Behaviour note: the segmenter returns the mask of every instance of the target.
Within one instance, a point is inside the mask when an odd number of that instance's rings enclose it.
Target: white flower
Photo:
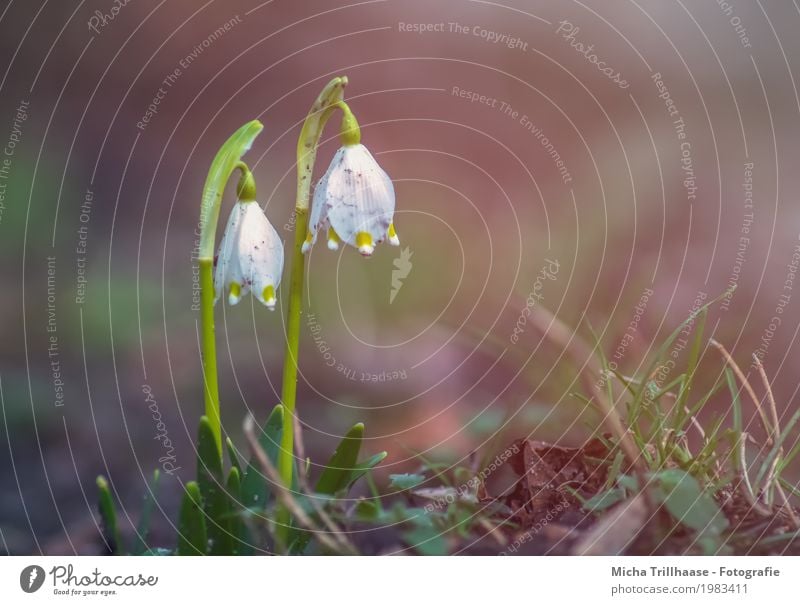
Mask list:
[[[365,256],[371,255],[375,246],[387,237],[392,245],[400,245],[393,224],[393,215],[395,207],[395,193],[391,179],[381,168],[366,147],[360,143],[342,146],[336,153],[328,169],[316,186],[309,223],[309,232],[301,250],[306,253],[315,242],[320,229],[327,229],[329,249],[336,250],[341,242],[354,246]]]
[[[283,245],[277,232],[256,201],[240,201],[234,206],[225,229],[219,248],[214,281],[216,302],[224,291],[228,292],[228,303],[234,305],[252,289],[256,298],[273,311],[276,303],[275,292],[280,282],[283,268]]]

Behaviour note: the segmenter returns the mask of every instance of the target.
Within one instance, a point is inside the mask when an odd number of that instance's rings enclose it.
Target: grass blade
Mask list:
[[[114,501],[107,480],[102,476],[97,476],[96,483],[99,494],[99,510],[102,520],[104,528],[104,535],[110,552],[121,555],[123,547],[119,530]]]
[[[146,495],[137,531],[137,545],[133,553],[139,555],[149,550],[147,543],[150,527],[150,522],[157,492],[160,477],[160,473],[158,469],[155,469],[148,491]]]
[[[238,454],[236,449],[233,443],[229,437],[226,440],[226,449],[227,449],[231,467],[236,468],[238,472],[241,478],[242,473],[242,469]]]
[[[347,480],[346,486],[349,488],[352,485],[372,469],[383,461],[387,457],[388,453],[384,451],[374,455],[364,461],[357,463],[355,467],[351,472]]]
[[[269,496],[272,492],[270,481],[262,472],[256,460],[251,458],[241,483],[242,502],[247,507],[265,507]],[[283,423],[284,411],[283,405],[278,404],[273,410],[262,430],[258,440],[258,444],[272,463],[277,464],[278,454],[280,447]]]
[[[241,478],[238,466],[232,466],[229,472],[226,484],[226,488],[229,500],[229,513],[230,517],[228,525],[231,536],[231,554],[236,555],[249,554],[252,549],[248,548],[248,536],[242,515],[241,498]]]
[[[232,545],[229,529],[229,513],[228,498],[223,485],[223,479],[222,462],[212,427],[207,417],[202,416],[199,423],[198,438],[197,481],[200,491],[204,510],[207,516],[207,530],[210,555],[225,555],[231,553]]]
[[[769,468],[771,468],[782,447],[783,443],[791,430],[800,418],[800,409],[792,415],[790,420],[783,429],[778,437],[775,441],[768,455],[764,460],[758,473],[756,478],[755,485],[757,486],[761,485],[762,481],[767,474]],[[766,490],[768,486],[763,484],[762,489]]]
[[[179,536],[177,550],[178,555],[190,556],[205,555],[207,546],[207,535],[205,517],[202,507],[202,499],[199,486],[195,481],[186,483],[186,489],[181,506],[179,520]]]

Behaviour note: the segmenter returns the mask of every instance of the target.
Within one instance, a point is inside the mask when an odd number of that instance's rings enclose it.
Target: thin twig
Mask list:
[[[764,479],[763,486],[760,491],[763,494],[766,505],[771,508],[773,503],[773,499],[770,487],[777,483],[776,476],[777,467],[781,457],[779,453],[774,458]]]
[[[749,436],[746,432],[742,432],[739,447],[739,455],[741,459],[740,466],[738,470],[738,475],[743,482],[746,488],[744,495],[752,510],[765,517],[770,516],[771,512],[763,507],[756,497],[749,479],[747,471],[746,454],[746,442]]]
[[[699,422],[694,415],[690,415],[690,422],[695,428],[700,435],[701,438],[704,442],[706,439],[706,434],[704,430]],[[684,406],[684,411],[688,414],[690,414],[690,409],[686,406]]]
[[[691,415],[688,406],[684,406],[684,410],[689,417],[691,425],[695,427],[701,438],[703,443],[707,443],[706,433],[699,422],[694,415]],[[715,456],[716,475],[720,476],[722,472],[722,466],[719,457]]]
[[[746,450],[746,444],[748,436],[747,432],[741,432],[740,439],[738,445],[738,451],[735,457],[737,465],[737,470],[745,484],[749,496],[748,501],[755,501],[755,493],[752,488],[747,471]]]
[[[293,426],[295,442],[295,447],[297,454],[297,458],[299,462],[298,467],[298,475],[302,475],[304,482],[307,478],[306,457],[303,437],[302,434],[302,423],[296,410]]]
[[[796,515],[779,481],[776,473],[778,465],[784,454],[784,450],[782,444],[767,475],[764,485],[766,490],[770,484],[774,485],[782,501],[782,507],[786,509],[787,514],[796,530],[800,525],[800,521]],[[754,364],[758,371],[767,394],[769,404],[773,420],[773,440],[779,437],[781,431],[776,402],[772,391],[770,382],[767,376],[760,358],[755,353],[753,354]]]
[[[285,507],[304,528],[314,533],[318,540],[334,552],[354,555],[352,547],[339,533],[333,533],[337,540],[332,539],[327,533],[319,529],[313,521],[296,501],[289,490],[283,483],[277,470],[259,444],[254,431],[255,424],[252,416],[247,416],[244,425],[244,432],[252,453],[261,467],[265,475],[269,478],[276,490],[276,495],[281,504]]]
[[[302,492],[306,494],[319,517],[330,531],[338,539],[345,536],[341,529],[325,511],[314,494],[308,482],[308,477],[304,466],[302,471],[298,472],[297,479]],[[297,456],[299,460],[305,460],[305,454],[304,441],[302,435],[302,424],[297,414],[294,422],[295,440],[295,444],[297,452]],[[356,550],[354,546],[345,540],[339,540],[343,546]]]
[[[752,387],[744,374],[730,354],[722,344],[712,338],[709,342],[717,348],[733,371],[739,379],[745,389],[752,400],[759,414],[767,432],[767,446],[772,445],[772,428],[763,408]]]
[[[759,373],[765,388],[770,406],[773,422],[773,439],[779,435],[780,430],[780,426],[777,412],[777,408],[769,380],[768,379],[762,363],[758,357],[754,352],[753,356],[755,365]]]

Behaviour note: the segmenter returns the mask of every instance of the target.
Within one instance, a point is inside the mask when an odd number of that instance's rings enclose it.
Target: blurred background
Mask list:
[[[688,3],[651,0],[569,2],[454,0],[295,1],[7,0],[0,5],[0,302],[0,404],[0,550],[16,554],[97,552],[94,477],[105,473],[131,520],[136,517],[146,476],[162,467],[161,524],[175,517],[181,482],[194,476],[194,432],[203,404],[200,370],[195,254],[200,195],[210,161],[221,143],[244,122],[257,118],[266,125],[246,159],[256,175],[260,203],[288,246],[292,242],[296,141],[300,125],[321,87],[336,74],[349,76],[346,98],[362,125],[363,141],[395,182],[400,249],[383,245],[366,261],[350,248],[333,253],[318,245],[309,256],[298,402],[307,454],[319,462],[354,421],[366,422],[368,452],[389,451],[378,477],[414,469],[419,456],[454,463],[525,436],[571,445],[583,443],[599,425],[571,393],[581,392],[576,365],[529,324],[526,309],[547,308],[588,342],[596,332],[601,346],[623,374],[636,374],[661,340],[695,309],[736,285],[735,294],[712,305],[707,328],[753,377],[752,354],[762,358],[782,415],[797,408],[800,293],[792,290],[800,253],[798,60],[800,13],[795,4],[777,0]],[[243,449],[242,422],[248,413],[261,422],[279,398],[287,291],[283,284],[274,314],[249,297],[236,307],[216,306],[224,430]],[[336,128],[331,127],[318,154],[317,178],[337,150]],[[716,352],[708,350],[701,367],[710,385],[722,369]],[[232,186],[223,202],[222,221],[233,203]],[[709,414],[728,412],[723,398]]]

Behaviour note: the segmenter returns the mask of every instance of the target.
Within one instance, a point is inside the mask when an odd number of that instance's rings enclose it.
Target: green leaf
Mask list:
[[[304,510],[307,514],[319,522],[319,516],[317,513],[317,508],[324,508],[326,504],[334,500],[333,496],[326,494],[295,494],[295,499],[300,508]],[[287,552],[291,555],[302,555],[311,541],[312,537],[312,533],[304,530],[296,526],[292,526],[288,533],[288,541],[289,547]]]
[[[221,456],[216,444],[215,436],[207,416],[202,416],[199,423],[198,441],[197,480],[200,491],[204,510],[207,516],[207,530],[209,542],[209,554],[216,555],[223,555],[230,554],[232,550],[232,543],[229,528],[230,519],[228,497],[222,482],[223,473]]]
[[[318,500],[320,495],[332,496],[347,489],[370,470],[387,457],[386,451],[379,453],[360,463],[356,462],[361,446],[364,429],[364,424],[358,423],[352,427],[342,440],[323,471],[315,487],[316,495],[309,496]],[[295,529],[290,540],[290,554],[302,554],[307,547],[312,537],[310,533]],[[307,511],[316,517],[313,507]]]
[[[196,482],[192,481],[185,485],[186,490],[182,501],[179,518],[179,533],[177,551],[178,555],[202,555],[206,553],[207,545],[207,535],[205,517],[202,507],[202,499],[199,486]]]
[[[323,508],[326,503],[334,499],[331,495],[325,494],[295,494],[295,501],[304,512],[318,521],[317,507]],[[288,534],[289,554],[294,555],[298,555],[303,554],[310,542],[312,537],[311,533],[295,526],[290,528]]]
[[[153,474],[153,476],[146,494],[138,527],[137,528],[137,544],[132,554],[142,554],[149,550],[147,542],[150,526],[150,521],[160,478],[160,473],[157,468]]]
[[[471,531],[473,522],[476,521],[476,515],[474,509],[467,506],[463,506],[461,503],[451,504],[448,510],[448,515],[451,526],[450,531],[455,530],[462,538],[467,539]]]
[[[701,487],[697,480],[688,473],[679,469],[669,469],[655,474],[653,478],[656,483],[656,487],[653,491],[654,496],[679,523],[691,529],[703,533],[721,534],[728,526],[728,521],[711,495]]]
[[[389,475],[391,483],[391,487],[401,490],[407,490],[416,487],[424,482],[426,478],[424,475],[418,474],[410,474],[406,473],[404,474],[393,474]]]
[[[695,337],[689,355],[686,372],[687,379],[684,386],[680,392],[676,404],[676,414],[678,419],[681,420],[685,413],[685,406],[692,389],[697,368],[700,358],[700,354],[702,349],[705,324],[707,316],[707,309],[702,309],[697,316],[695,327]]]
[[[708,309],[722,299],[731,295],[736,288],[735,284],[723,294],[708,302],[690,314],[669,336],[660,346],[656,351],[655,356],[642,374],[644,376],[653,376],[655,371],[661,364],[661,360],[664,359],[673,343],[684,330],[688,326],[693,325],[696,318],[702,313],[706,313]],[[639,390],[630,407],[630,412],[628,420],[629,425],[635,423],[643,407],[643,401],[646,393],[651,391],[650,382],[647,385]],[[652,397],[653,402],[658,398]]]
[[[241,487],[241,475],[238,467],[235,466],[230,469],[226,483],[226,486],[228,494],[232,499],[240,499]]]
[[[351,486],[372,469],[382,462],[387,457],[388,453],[384,451],[374,455],[364,461],[357,463],[355,467],[351,472],[347,482],[347,488]]]
[[[271,490],[269,480],[264,476],[255,459],[251,458],[241,483],[242,503],[249,508],[265,507]],[[277,466],[277,461],[282,433],[284,410],[283,406],[278,403],[274,408],[263,428],[259,440],[259,444],[270,461]]]
[[[352,482],[351,477],[357,469],[357,459],[360,449],[364,430],[364,426],[361,422],[352,427],[341,441],[320,476],[315,488],[317,494],[332,496],[348,487]],[[311,539],[311,533],[294,528],[290,534],[289,542],[290,546],[289,550],[291,554],[302,554],[307,547]],[[309,512],[313,512],[313,509],[309,508]]]
[[[109,487],[107,480],[102,476],[97,476],[96,483],[98,489],[99,509],[104,528],[104,535],[110,552],[116,554],[120,554],[123,547],[118,526],[114,502]]]
[[[237,451],[234,445],[229,437],[226,440],[226,446],[231,465],[239,471],[240,478],[242,474],[242,470]]]
[[[738,439],[742,432],[742,413],[741,404],[739,396],[740,392],[736,385],[734,374],[730,368],[726,367],[724,371],[725,372],[726,382],[732,398],[733,416],[733,428]]]
[[[608,490],[598,493],[586,501],[583,505],[584,510],[591,512],[598,512],[603,511],[626,498],[626,491],[622,488],[613,488]]]
[[[624,461],[624,452],[618,451],[615,456],[607,476],[605,484],[605,488],[611,488],[616,482],[621,473],[621,468]]]
[[[288,536],[289,545],[287,551],[289,555],[295,556],[304,554],[304,553],[310,542],[312,537],[311,533],[294,527],[291,527]]]
[[[211,165],[204,185],[201,212],[201,216],[205,218],[205,224],[216,225],[219,217],[220,203],[225,186],[244,153],[249,150],[254,140],[263,129],[263,125],[256,119],[239,128],[222,146],[217,153]],[[199,246],[199,254],[201,258],[212,258],[214,253],[215,229],[203,229]]]
[[[402,522],[407,521],[412,523],[416,526],[434,527],[434,515],[431,515],[424,507],[408,507],[402,502],[398,500],[390,510],[390,513],[395,522]]]
[[[234,465],[229,472],[226,484],[229,501],[229,509],[230,513],[229,528],[232,546],[231,553],[235,555],[245,554],[245,550],[249,554],[247,547],[248,537],[242,515],[243,513],[240,502],[241,496],[241,482],[239,468]]]
[[[684,432],[692,417],[697,415],[705,406],[717,393],[724,385],[722,380],[717,380],[711,390],[706,393],[690,408],[688,413],[684,414],[680,420],[674,427],[676,434]]]
[[[447,545],[445,538],[440,530],[434,527],[426,526],[418,526],[408,531],[403,534],[404,541],[422,555],[433,556],[443,556],[448,554]]]
[[[381,518],[383,511],[379,500],[375,499],[360,499],[356,505],[354,513],[357,519],[365,521],[375,521]]]
[[[630,492],[634,492],[638,491],[638,481],[636,477],[631,475],[621,474],[617,479],[617,484]]]
[[[323,494],[334,495],[348,486],[352,474],[356,469],[357,459],[361,446],[364,430],[364,423],[357,423],[352,427],[341,441],[322,473],[316,485],[315,492]]]
[[[201,416],[199,423],[198,434],[198,476],[201,472],[209,476],[220,476],[222,472],[222,462],[220,453],[216,446],[213,433],[209,419],[205,416]],[[202,482],[198,481],[202,493],[203,487]]]

